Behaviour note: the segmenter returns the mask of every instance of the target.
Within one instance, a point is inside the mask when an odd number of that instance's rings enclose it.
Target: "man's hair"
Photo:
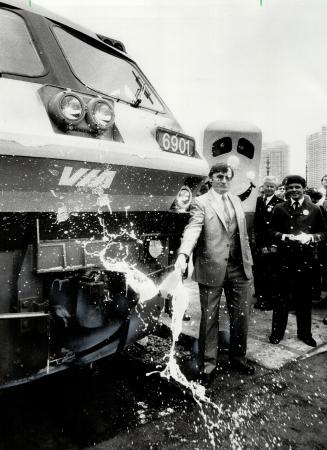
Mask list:
[[[325,175],[321,178],[321,184],[323,182],[324,178],[327,178],[327,174]]]
[[[305,192],[311,199],[313,203],[317,203],[323,196],[323,194],[316,189],[314,188],[307,188],[305,191]]]
[[[301,184],[304,189],[306,186],[306,182],[304,178],[302,176],[298,175],[290,175],[285,178],[285,186],[287,186],[294,183]]]
[[[266,175],[268,176],[265,176],[263,180],[263,185],[265,182],[269,182],[275,184],[276,186],[278,185],[278,181],[276,176],[270,175]]]
[[[209,177],[213,177],[211,176],[215,173],[224,173],[231,172],[231,178],[235,177],[234,176],[234,172],[232,167],[226,163],[217,163],[212,166],[209,173]]]

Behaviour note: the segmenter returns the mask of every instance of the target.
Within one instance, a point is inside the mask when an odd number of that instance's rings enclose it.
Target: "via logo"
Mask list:
[[[116,173],[115,171],[96,169],[79,168],[73,173],[73,167],[65,166],[61,175],[59,182],[59,186],[71,186],[80,187],[97,188],[108,189],[111,185]]]

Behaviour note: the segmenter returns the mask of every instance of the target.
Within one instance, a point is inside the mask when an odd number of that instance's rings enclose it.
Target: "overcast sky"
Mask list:
[[[205,126],[214,120],[246,120],[262,128],[264,142],[283,140],[291,147],[291,171],[305,173],[305,135],[319,130],[327,121],[327,0],[262,0],[262,6],[259,0],[32,0],[32,4],[37,3],[100,33],[122,40],[126,45],[128,53],[136,60],[184,128],[185,132],[196,137],[200,146],[199,138]]]

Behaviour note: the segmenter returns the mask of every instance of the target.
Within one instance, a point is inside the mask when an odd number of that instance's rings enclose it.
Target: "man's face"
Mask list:
[[[268,197],[272,196],[274,193],[276,189],[276,185],[274,183],[267,181],[263,184],[264,195],[266,195]]]
[[[217,193],[222,194],[223,194],[229,191],[230,187],[230,183],[232,179],[232,174],[229,170],[228,172],[219,172],[212,174],[212,175],[209,179],[212,185],[212,187]]]
[[[289,196],[290,197],[295,200],[298,200],[302,198],[304,194],[304,190],[303,186],[299,183],[291,183],[286,186],[286,191]]]
[[[322,185],[327,192],[327,177],[324,177],[322,180]]]
[[[276,189],[275,194],[281,198],[283,198],[285,194],[285,186],[279,186],[277,190]]]

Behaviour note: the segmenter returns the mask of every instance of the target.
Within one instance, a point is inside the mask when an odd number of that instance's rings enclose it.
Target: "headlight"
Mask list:
[[[115,118],[113,106],[110,102],[104,99],[96,98],[90,100],[87,106],[87,121],[92,130],[97,131],[104,131],[108,129],[114,122]]]
[[[192,199],[192,193],[189,187],[187,186],[182,186],[182,187],[179,191],[173,204],[171,209],[175,211],[176,212],[186,212],[188,209],[191,203]]]
[[[77,94],[65,91],[57,94],[50,100],[49,105],[49,112],[54,121],[59,125],[66,125],[66,126],[79,124],[83,119],[85,115],[85,108],[84,104],[82,100]]]
[[[70,121],[80,121],[80,120],[84,115],[84,108],[81,102],[77,97],[71,95],[67,95],[62,99],[61,104],[61,106],[62,112],[66,119]]]

